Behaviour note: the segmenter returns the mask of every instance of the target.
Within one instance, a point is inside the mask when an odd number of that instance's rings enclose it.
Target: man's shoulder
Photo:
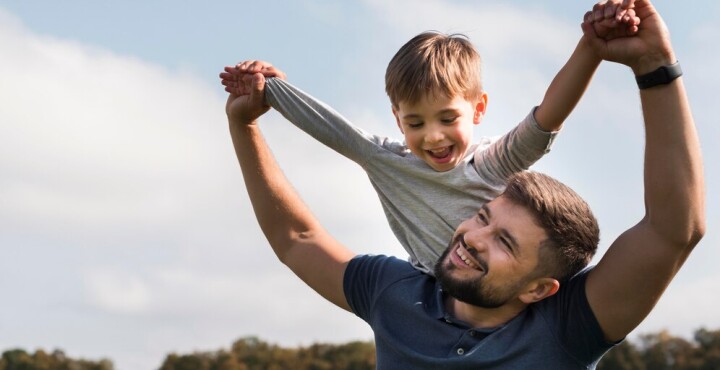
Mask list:
[[[362,276],[382,278],[382,280],[392,280],[401,279],[409,277],[429,277],[413,267],[411,263],[393,256],[379,255],[358,255],[351,260],[346,270],[346,276],[348,273],[357,277]]]

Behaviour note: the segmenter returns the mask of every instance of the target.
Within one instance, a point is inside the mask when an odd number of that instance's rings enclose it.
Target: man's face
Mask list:
[[[435,274],[446,292],[459,300],[479,307],[494,308],[501,306],[517,298],[528,282],[537,277],[532,275],[539,263],[539,245],[547,238],[547,234],[535,221],[532,215],[524,208],[513,203],[501,196],[483,206],[475,216],[463,222],[457,229],[452,241],[436,265]]]
[[[400,102],[397,108],[393,110],[398,126],[405,137],[406,144],[413,154],[427,163],[430,167],[439,172],[447,171],[457,166],[462,160],[471,144],[472,138],[473,126],[480,123],[484,113],[487,97],[484,93],[482,98],[472,102],[459,95],[451,98],[445,96],[441,94],[428,94],[415,104]]]

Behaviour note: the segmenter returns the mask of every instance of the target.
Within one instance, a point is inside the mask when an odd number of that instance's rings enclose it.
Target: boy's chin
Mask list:
[[[439,172],[445,172],[449,171],[453,169],[457,166],[458,162],[454,160],[444,163],[437,163],[430,160],[425,160],[426,164],[431,167],[434,171]]]

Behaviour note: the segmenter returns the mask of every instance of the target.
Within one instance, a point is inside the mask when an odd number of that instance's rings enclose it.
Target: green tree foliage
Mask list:
[[[50,354],[42,350],[38,350],[32,354],[20,349],[14,349],[3,352],[0,361],[0,370],[113,370],[113,363],[105,358],[97,362],[79,359],[79,360],[68,358],[61,350],[56,350]]]
[[[642,358],[641,353],[634,344],[629,341],[624,341],[613,349],[607,354],[602,359],[598,365],[596,370],[648,370]]]
[[[639,339],[640,343],[636,345],[627,340],[610,351],[605,355],[597,366],[597,370],[720,370],[720,330],[712,331],[704,329],[699,329],[694,334],[693,342],[681,338],[672,336],[666,330],[658,333],[641,335]]]
[[[261,340],[256,337],[246,337],[238,340],[227,350],[186,354],[168,354],[159,370],[330,370],[370,370],[375,369],[376,360],[374,343],[358,341],[344,344],[314,344],[307,347],[285,348]],[[720,330],[698,329],[691,340],[675,337],[664,331],[658,333],[641,335],[636,344],[628,339],[611,350],[602,358],[597,367],[598,370],[720,370]],[[50,353],[40,350],[30,353],[21,349],[12,349],[4,351],[0,359],[0,370],[113,370],[112,362],[105,359],[96,362],[69,358],[60,349]]]
[[[283,348],[277,345],[270,344],[255,337],[247,337],[234,342],[229,351],[222,350],[214,352],[199,352],[189,355],[172,354],[168,355],[159,370],[310,370],[370,370],[375,369],[375,348],[373,342],[352,342],[338,345],[324,344],[314,344],[308,347],[292,348]]]

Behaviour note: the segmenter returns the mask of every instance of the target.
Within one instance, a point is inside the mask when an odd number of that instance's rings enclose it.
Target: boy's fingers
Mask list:
[[[624,9],[630,9],[634,7],[634,1],[636,0],[623,0],[621,7]]]
[[[259,101],[264,103],[264,97],[265,77],[261,73],[257,73],[252,76],[250,96],[253,101],[257,102]]]
[[[603,19],[604,17],[604,2],[603,4],[599,3],[596,3],[593,7],[593,18],[595,21],[599,21]]]
[[[220,78],[226,80],[236,80],[237,78],[238,77],[234,74],[229,72],[221,72],[219,75]],[[233,67],[224,67],[227,68],[235,68]]]
[[[610,2],[607,2],[604,8],[604,18],[606,19],[615,18],[616,12],[616,5]]]
[[[255,60],[250,63],[247,67],[247,71],[253,73],[260,72],[273,66],[270,63],[258,60]]]

